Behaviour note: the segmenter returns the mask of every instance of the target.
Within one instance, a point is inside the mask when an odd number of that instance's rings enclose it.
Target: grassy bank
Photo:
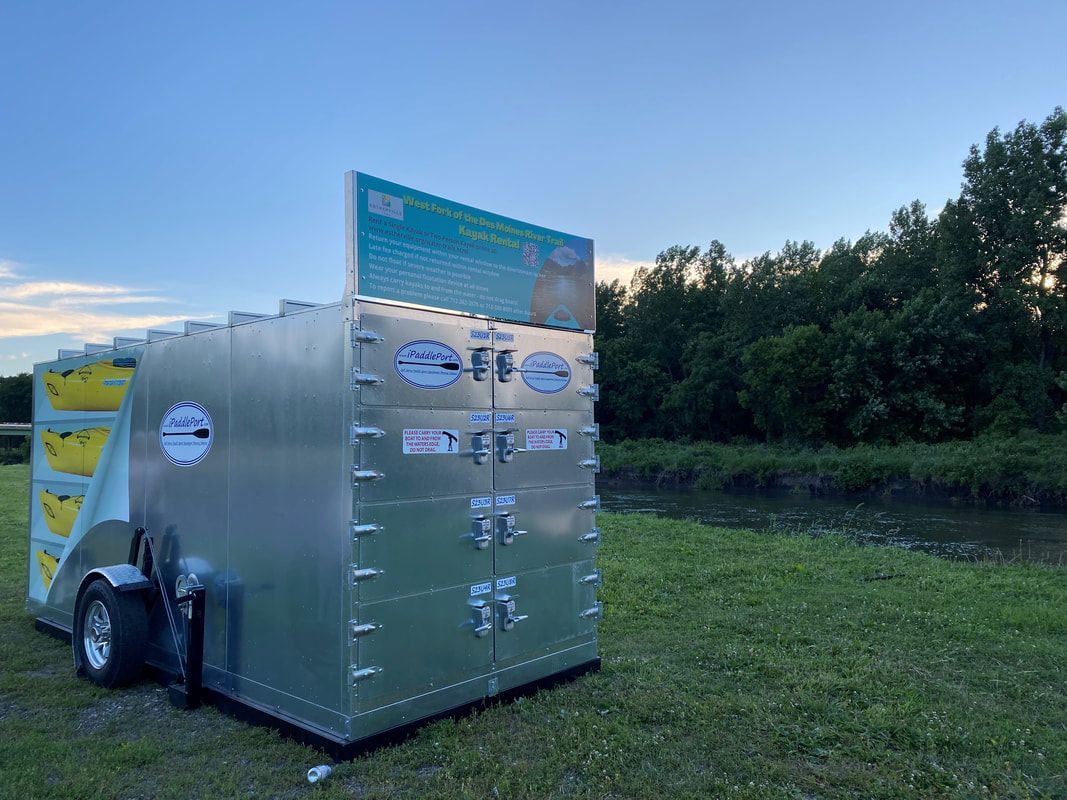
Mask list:
[[[714,488],[739,486],[807,488],[819,492],[893,491],[954,496],[975,500],[1033,504],[1067,505],[1067,436],[1034,435],[1008,439],[989,438],[932,445],[860,446],[844,449],[825,447],[817,450],[773,445],[734,445],[641,440],[599,444],[604,477]]]
[[[34,798],[395,797],[443,798],[650,797],[846,798],[1063,796],[1067,791],[1067,712],[1062,671],[1067,655],[1067,572],[1044,568],[953,563],[901,550],[859,547],[839,539],[757,535],[641,516],[604,516],[601,562],[608,615],[601,625],[603,673],[462,719],[431,724],[408,742],[339,766],[325,784],[309,787],[302,772],[323,759],[315,752],[205,709],[183,713],[168,706],[162,689],[148,682],[123,691],[105,691],[72,676],[70,648],[36,632],[23,610],[27,468],[3,466],[0,470],[0,765],[0,797]]]

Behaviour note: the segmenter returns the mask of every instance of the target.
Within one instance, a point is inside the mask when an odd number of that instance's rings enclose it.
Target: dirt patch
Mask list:
[[[152,683],[144,683],[118,693],[108,694],[81,712],[75,730],[78,736],[91,735],[112,724],[129,739],[138,738],[147,726],[157,730],[163,717],[172,711],[167,698],[166,689]]]

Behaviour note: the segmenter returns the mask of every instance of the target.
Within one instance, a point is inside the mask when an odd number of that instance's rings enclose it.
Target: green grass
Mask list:
[[[773,445],[670,442],[652,439],[599,444],[605,476],[631,476],[644,480],[675,481],[713,488],[739,483],[769,486],[793,478],[821,480],[827,490],[849,491],[878,490],[898,480],[915,491],[947,492],[980,500],[997,500],[1067,505],[1067,435],[1031,435],[1010,438],[983,438],[962,442],[884,446],[862,445],[843,449],[829,446],[817,449]]]
[[[1067,655],[1067,571],[1039,567],[956,563],[900,550],[857,546],[833,537],[759,535],[649,517],[604,515],[601,559],[607,616],[601,625],[603,672],[517,702],[426,726],[410,741],[341,765],[324,785],[307,786],[303,772],[323,760],[316,752],[205,709],[185,713],[167,706],[163,690],[150,682],[122,691],[105,691],[72,676],[70,648],[35,631],[24,609],[27,467],[0,467],[0,798],[37,798],[410,797],[747,798],[1067,797],[1067,701],[1063,690]]]

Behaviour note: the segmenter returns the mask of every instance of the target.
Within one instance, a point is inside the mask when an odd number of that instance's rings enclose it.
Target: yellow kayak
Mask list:
[[[41,432],[41,439],[49,464],[54,471],[91,477],[95,470],[103,447],[110,432],[110,428],[95,427],[77,431],[58,433],[50,429]]]
[[[71,496],[67,495],[58,495],[43,489],[39,494],[39,499],[47,526],[52,533],[66,537],[70,535],[74,523],[84,500],[84,495]]]
[[[85,365],[79,368],[60,372],[50,370],[43,375],[43,381],[49,400],[54,410],[75,411],[116,411],[120,406],[128,387],[136,366],[136,360],[132,358],[117,358],[112,360],[104,360]]]
[[[50,587],[59,563],[59,559],[40,549],[36,554],[38,564],[41,574],[42,580],[46,589]]]

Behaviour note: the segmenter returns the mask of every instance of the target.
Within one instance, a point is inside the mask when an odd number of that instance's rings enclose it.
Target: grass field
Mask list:
[[[796,479],[801,483],[814,482],[827,491],[853,492],[880,491],[897,482],[907,491],[941,493],[974,500],[1067,506],[1067,435],[1046,435],[1031,433],[1009,438],[983,437],[968,441],[886,446],[862,445],[845,448],[827,446],[817,449],[779,445],[663,441],[654,439],[599,444],[605,476],[694,485],[703,488],[717,488],[736,484],[770,486]]]
[[[328,782],[309,787],[303,772],[324,759],[316,752],[205,709],[184,713],[168,706],[163,689],[147,682],[123,691],[105,691],[72,676],[70,648],[35,631],[23,608],[26,554],[25,521],[28,469],[0,466],[0,793],[3,798],[411,797],[416,798],[813,798],[1067,797],[1067,571],[1033,566],[1001,566],[949,562],[899,550],[857,546],[836,538],[770,536],[639,516],[603,516],[606,619],[601,624],[603,672],[513,703],[426,726],[410,741],[337,766]]]

